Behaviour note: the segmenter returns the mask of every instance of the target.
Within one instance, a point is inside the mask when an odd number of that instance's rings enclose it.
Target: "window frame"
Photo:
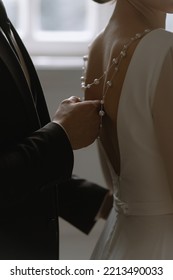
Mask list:
[[[17,29],[29,52],[38,65],[59,65],[67,67],[76,65],[77,67],[80,63],[80,60],[83,55],[88,52],[88,46],[98,33],[104,28],[110,17],[112,13],[114,4],[110,2],[100,5],[96,3],[91,0],[84,0],[88,2],[88,13],[90,14],[90,18],[88,27],[88,31],[76,32],[55,32],[57,31],[49,32],[50,31],[42,32],[35,29],[38,10],[37,4],[39,0],[17,0],[19,9],[19,14],[18,23],[19,27]],[[173,31],[173,25],[167,27],[168,30]],[[21,25],[24,28],[20,28]],[[76,58],[74,61],[74,57]]]
[[[84,0],[88,2],[88,13],[90,16],[90,20],[88,20],[88,26],[86,31],[76,32],[42,31],[38,31],[36,27],[38,26],[37,20],[38,6],[39,0],[17,0],[19,9],[18,28],[16,27],[29,52],[33,57],[42,56],[70,57],[79,56],[83,55],[88,50],[88,45],[93,39],[96,35],[105,25],[110,16],[113,9],[112,5],[109,3],[102,5],[97,4],[91,0]]]

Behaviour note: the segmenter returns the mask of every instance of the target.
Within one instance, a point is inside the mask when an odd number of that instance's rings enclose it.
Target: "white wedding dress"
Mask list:
[[[117,122],[117,127],[119,146],[120,151],[121,171],[120,176],[116,175],[112,167],[102,146],[100,148],[103,157],[108,166],[109,172],[107,172],[106,177],[111,177],[112,185],[114,192],[114,202],[112,210],[92,254],[91,259],[137,259],[156,259],[173,259],[173,34],[162,29],[158,29],[152,31],[141,39],[134,53],[127,71],[122,90],[119,104]]]

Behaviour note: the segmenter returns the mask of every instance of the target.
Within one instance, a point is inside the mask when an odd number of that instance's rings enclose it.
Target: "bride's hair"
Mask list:
[[[92,1],[96,2],[100,4],[103,4],[109,2],[116,2],[116,0],[94,0]]]

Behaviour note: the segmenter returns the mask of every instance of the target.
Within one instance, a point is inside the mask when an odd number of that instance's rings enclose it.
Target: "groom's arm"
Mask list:
[[[88,234],[94,225],[98,218],[106,218],[112,206],[112,197],[113,196],[109,195],[109,190],[108,190],[96,184],[80,178],[74,176],[71,180],[65,183],[58,186],[58,191],[59,195],[58,199],[59,211],[61,217],[85,233]]]

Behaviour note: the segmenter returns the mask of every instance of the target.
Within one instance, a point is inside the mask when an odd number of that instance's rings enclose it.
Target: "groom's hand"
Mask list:
[[[60,124],[65,130],[68,136],[71,143],[73,149],[79,149],[87,146],[93,143],[99,133],[100,119],[98,112],[100,108],[100,101],[96,100],[88,101],[81,101],[80,98],[73,96],[61,102],[61,103],[53,119],[53,122]]]

